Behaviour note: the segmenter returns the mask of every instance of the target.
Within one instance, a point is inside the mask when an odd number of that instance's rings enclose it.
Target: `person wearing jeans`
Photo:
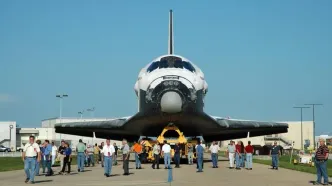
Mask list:
[[[241,169],[242,159],[244,157],[241,157],[241,140],[240,142],[239,140],[237,145],[235,145],[236,152],[235,153],[236,165],[236,169],[239,169],[237,170]]]
[[[51,166],[52,160],[52,155],[51,157],[52,151],[52,146],[49,141],[50,140],[45,140],[45,148],[44,155],[45,159],[44,160],[46,165],[47,171],[46,176],[52,176],[54,173]]]
[[[136,169],[141,169],[141,164],[140,157],[139,157],[142,152],[142,145],[137,142],[135,142],[133,148],[134,153],[135,151],[135,159]]]
[[[319,142],[320,144],[315,154],[315,164],[317,171],[317,179],[314,185],[320,185],[323,176],[324,180],[323,185],[328,185],[329,183],[328,178],[327,165],[329,154],[329,150],[327,146],[325,144],[325,139],[321,138],[320,137]]]
[[[198,168],[197,172],[203,172],[203,159],[204,149],[201,144],[201,141],[198,141],[198,146],[197,144],[196,150],[197,160]]]
[[[246,169],[251,170],[252,170],[252,158],[254,157],[252,157],[254,150],[251,144],[251,141],[248,141],[248,145],[245,147],[246,159]]]
[[[209,149],[211,153],[211,157],[213,166],[213,168],[218,168],[218,155],[220,148],[217,143],[217,142],[214,141],[211,145]]]
[[[114,157],[115,150],[113,145],[110,144],[110,139],[108,139],[106,140],[106,144],[103,148],[104,158],[104,174],[106,177],[110,177],[112,169],[112,165],[113,161],[112,162],[112,157]]]
[[[29,183],[33,184],[34,183],[35,171],[36,165],[36,161],[39,162],[40,162],[40,157],[41,157],[40,153],[40,149],[38,144],[34,142],[35,138],[34,136],[30,136],[29,138],[29,142],[24,146],[22,155],[22,159],[24,163],[24,170],[26,174],[26,178],[25,183]]]
[[[162,154],[164,157],[164,161],[165,169],[169,169],[171,168],[170,164],[171,156],[171,148],[169,144],[168,144],[166,140],[165,139],[164,144],[162,147]]]
[[[36,161],[35,172],[35,176],[40,176],[39,171],[40,173],[40,165],[41,161],[40,162]],[[42,141],[38,140],[36,142],[39,146],[41,151],[41,142]],[[41,159],[41,157],[37,157],[35,158],[40,158]]]
[[[280,146],[278,146],[276,141],[275,141],[273,146],[272,147],[270,151],[270,155],[272,158],[272,169],[278,170],[279,156],[281,154],[280,151]]]
[[[82,140],[83,139],[80,139],[78,144],[77,147],[77,160],[78,172],[84,172],[84,167],[85,155],[86,147]]]

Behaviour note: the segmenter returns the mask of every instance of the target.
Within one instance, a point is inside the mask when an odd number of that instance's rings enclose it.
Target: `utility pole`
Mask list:
[[[303,143],[303,109],[306,108],[311,108],[309,107],[294,107],[292,108],[296,108],[300,109],[301,113],[301,150],[305,149],[304,148]]]
[[[319,104],[315,103],[313,104],[305,104],[303,105],[308,105],[312,106],[312,110],[313,108],[312,113],[313,111],[312,115],[313,113],[313,147],[314,151],[316,148],[315,133],[315,106],[321,106],[324,104]]]
[[[66,97],[68,97],[68,95],[66,94],[61,94],[63,95],[59,94],[55,96],[58,98],[59,98],[60,102],[60,111],[59,115],[60,123],[62,123],[62,99]],[[60,144],[62,139],[61,138],[61,132],[60,135]]]

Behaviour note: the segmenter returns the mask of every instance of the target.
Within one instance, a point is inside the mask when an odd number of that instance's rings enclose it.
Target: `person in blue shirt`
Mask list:
[[[49,141],[50,140],[45,140],[45,148],[44,155],[46,163],[47,170],[48,168],[46,175],[44,176],[52,176],[54,174],[52,169],[51,166],[52,156],[51,158],[52,150],[52,146]]]
[[[68,166],[68,174],[70,174],[71,168],[71,161],[72,157],[71,159],[72,150],[69,146],[69,143],[67,142],[65,142],[65,152],[64,163],[61,171],[60,174],[64,174],[66,165]]]
[[[204,149],[201,144],[201,142],[199,139],[197,145],[196,150],[196,154],[198,166],[198,171],[196,172],[203,172],[202,169],[203,163],[203,159]]]

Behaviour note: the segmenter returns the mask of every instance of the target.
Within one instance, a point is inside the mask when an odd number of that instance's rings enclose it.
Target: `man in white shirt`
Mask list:
[[[162,154],[164,157],[164,161],[165,169],[169,169],[171,168],[170,164],[171,158],[171,147],[167,142],[165,139],[164,144],[162,147]]]
[[[234,167],[233,168],[234,164],[234,160],[236,149],[234,143],[234,141],[230,141],[230,143],[227,147],[227,151],[229,159],[230,167],[228,168],[233,169]]]
[[[211,157],[213,166],[213,168],[218,168],[218,155],[220,148],[217,143],[217,142],[214,141],[211,145],[209,149],[211,153]]]
[[[106,146],[105,144],[103,148],[104,162],[104,174],[106,177],[110,177],[112,166],[112,157],[114,156],[115,150],[114,146],[110,144],[110,139],[107,139],[106,142]]]
[[[36,143],[35,142],[35,138],[34,136],[30,136],[29,138],[29,142],[24,146],[22,155],[22,159],[24,163],[24,169],[26,174],[26,178],[25,183],[35,184],[34,183],[35,169],[36,165],[36,161],[39,162],[40,162],[41,157],[39,145]]]
[[[58,148],[55,146],[54,142],[52,142],[52,164],[50,165],[54,166],[55,161],[57,153]]]

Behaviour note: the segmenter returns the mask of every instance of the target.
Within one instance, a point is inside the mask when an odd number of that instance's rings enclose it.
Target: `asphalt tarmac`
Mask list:
[[[229,165],[227,160],[219,160],[219,168],[212,168],[212,164],[209,160],[205,160],[203,173],[196,173],[196,165],[181,165],[181,167],[172,169],[173,177],[173,181],[170,183],[167,182],[168,176],[168,170],[165,170],[163,165],[159,165],[161,169],[152,169],[150,164],[142,164],[143,169],[135,169],[135,165],[134,160],[130,162],[130,176],[123,176],[122,161],[118,162],[121,165],[113,166],[112,170],[111,177],[105,178],[103,169],[100,164],[93,167],[85,167],[86,172],[78,173],[77,170],[77,166],[72,166],[72,170],[75,170],[69,175],[55,175],[50,177],[40,176],[34,178],[37,185],[71,186],[102,186],[106,185],[123,186],[165,186],[169,185],[176,186],[205,186],[220,185],[243,186],[247,185],[258,186],[297,186],[312,185],[311,181],[315,180],[316,176],[313,174],[304,173],[280,168],[279,170],[272,170],[269,166],[258,164],[253,164],[253,170],[248,170],[244,169],[240,170],[231,169],[227,168]],[[24,185],[25,175],[23,170],[16,171],[4,172],[0,173],[0,186],[15,186]],[[59,167],[55,167],[54,172],[59,172]]]

